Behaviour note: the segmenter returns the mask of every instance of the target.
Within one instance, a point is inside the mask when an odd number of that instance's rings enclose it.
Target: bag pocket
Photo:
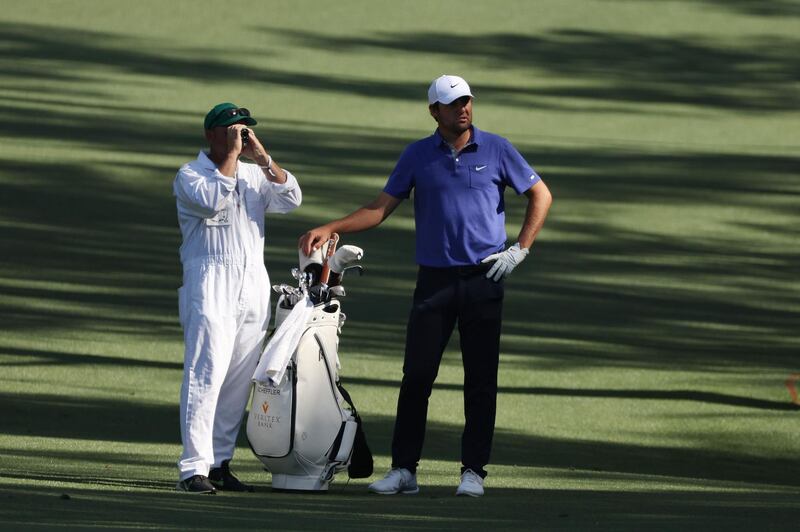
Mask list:
[[[294,396],[295,368],[290,364],[281,383],[275,387],[270,383],[264,383],[256,382],[247,423],[247,437],[254,454],[263,457],[279,458],[287,455],[292,451],[294,440]]]

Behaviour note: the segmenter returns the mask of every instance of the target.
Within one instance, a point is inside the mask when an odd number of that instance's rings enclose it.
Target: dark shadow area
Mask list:
[[[176,337],[180,335],[176,315],[176,290],[182,281],[178,253],[180,239],[171,184],[178,167],[167,168],[144,163],[139,167],[121,169],[133,177],[127,180],[109,179],[103,168],[90,164],[9,163],[0,170],[0,176],[6,184],[0,206],[9,219],[0,235],[0,248],[13,251],[0,257],[0,266],[20,281],[0,280],[0,311],[6,330],[30,330],[39,327],[98,330]],[[344,175],[387,174],[403,143],[368,131],[348,135],[345,148],[324,131],[313,133],[288,126],[273,129],[275,152],[302,179],[333,170]],[[303,210],[286,216],[270,215],[267,220],[267,263],[277,283],[287,280],[289,267],[296,265],[296,238],[312,224],[296,216]],[[129,142],[122,135],[94,126],[100,124],[63,114],[54,119],[63,129],[44,128],[53,141],[69,130],[74,138],[109,149],[118,149]],[[151,135],[147,122],[130,121],[127,139],[144,139],[157,148],[186,153],[186,160],[193,158],[202,145],[190,135],[180,135],[176,126],[162,128],[164,132]],[[329,201],[347,201],[352,207],[378,190],[353,198],[353,186],[345,190],[329,182],[321,188],[321,196],[330,189]],[[395,237],[396,248],[371,251],[371,256],[389,262],[394,250],[409,239]],[[310,193],[305,204],[312,207],[317,199]],[[29,301],[47,301],[48,305],[29,305]],[[361,145],[368,145],[371,149],[367,158]],[[371,236],[361,241],[376,242],[380,237]],[[314,151],[315,157],[306,157],[306,150]]]
[[[739,492],[723,486],[700,490],[679,489],[663,492],[636,489],[622,492],[608,490],[584,491],[575,489],[529,490],[495,487],[480,501],[454,498],[452,488],[424,487],[419,495],[411,497],[384,497],[368,495],[362,485],[352,485],[339,492],[331,492],[325,495],[264,493],[196,497],[140,490],[123,493],[103,493],[77,486],[66,490],[69,500],[60,499],[61,492],[44,487],[27,487],[15,490],[0,488],[0,498],[10,503],[0,509],[0,523],[11,529],[22,523],[69,530],[145,528],[170,526],[194,530],[250,530],[263,528],[267,522],[273,530],[313,530],[323,521],[326,530],[463,530],[467,528],[482,530],[671,530],[751,530],[791,528],[798,516],[796,493]]]
[[[351,53],[373,50],[377,53],[437,54],[447,58],[466,57],[490,68],[550,73],[558,79],[590,81],[591,85],[569,83],[550,89],[527,89],[488,85],[475,88],[478,100],[507,105],[547,105],[540,97],[565,97],[612,102],[679,103],[706,107],[758,111],[794,110],[799,100],[794,84],[800,75],[800,61],[794,52],[800,45],[800,41],[767,36],[753,42],[737,42],[736,47],[698,35],[683,35],[679,37],[655,36],[570,29],[560,29],[536,36],[512,33],[498,33],[478,35],[458,35],[442,32],[399,33],[383,32],[364,37],[331,37],[308,31],[278,29],[300,46]],[[263,31],[275,32],[275,27]]]
[[[616,442],[543,437],[497,428],[494,438],[491,461],[487,469],[491,473],[492,465],[505,465],[563,470],[562,478],[579,478],[583,475],[601,473],[612,475],[636,475],[679,478],[684,480],[738,482],[795,487],[800,468],[794,460],[765,457],[749,454],[744,450],[740,453],[718,450],[714,440],[726,438],[724,434],[707,433],[705,448],[689,448],[624,444]],[[460,464],[461,425],[437,423],[428,421],[420,471],[423,475],[426,460],[452,461],[455,471]],[[364,429],[373,452],[382,454],[390,452],[394,419],[386,416],[371,416],[367,414],[364,418]]]
[[[504,353],[531,356],[531,363],[552,368],[590,364],[635,367],[713,367],[746,368],[749,364],[794,369],[795,296],[785,290],[800,259],[798,250],[762,251],[735,237],[738,228],[754,224],[762,231],[791,238],[791,225],[734,219],[728,226],[731,236],[662,235],[649,229],[646,218],[640,227],[622,227],[595,216],[560,218],[558,201],[540,241],[534,265],[514,273],[507,296]],[[182,281],[177,250],[180,242],[170,185],[176,169],[147,165],[123,171],[138,173],[138,181],[106,179],[103,169],[91,165],[18,162],[0,168],[6,186],[0,205],[8,219],[0,236],[1,249],[15,250],[0,257],[0,265],[8,276],[0,282],[0,317],[8,332],[55,328],[180,338],[175,291]],[[747,209],[797,216],[793,198],[800,196],[796,175],[800,162],[797,157],[756,155],[723,156],[711,153],[655,153],[626,150],[519,145],[522,152],[546,177],[556,199],[702,211],[706,208]],[[296,239],[303,231],[327,220],[325,203],[346,212],[374,198],[397,157],[409,139],[375,131],[359,133],[346,128],[300,128],[271,123],[276,153],[297,174],[306,190],[305,206],[288,215],[269,215],[267,221],[267,263],[273,282],[291,282],[287,271],[296,264]],[[348,350],[399,356],[415,273],[413,231],[387,224],[376,230],[347,236],[347,241],[364,247],[367,276],[346,281],[351,288],[345,303],[350,319],[342,337]],[[506,199],[508,221],[521,220],[524,202],[509,192]],[[533,353],[525,344],[524,338],[570,340]],[[187,161],[201,145],[187,137],[172,148],[188,154]],[[324,167],[337,175],[370,178],[346,185],[327,178]],[[532,300],[542,310],[533,322],[520,319],[530,312]],[[405,202],[392,219],[411,217],[410,202]],[[168,143],[169,132],[151,138],[152,143]],[[546,238],[550,229],[568,239]],[[87,141],[92,142],[91,125],[85,124]],[[566,169],[548,177],[550,166]],[[145,138],[146,123],[135,125]],[[59,186],[68,179],[73,187]]]
[[[100,493],[77,485],[60,492],[46,487],[0,488],[0,498],[9,503],[0,509],[0,523],[10,530],[23,523],[69,530],[144,528],[172,526],[192,530],[250,530],[263,528],[266,522],[273,530],[312,530],[324,521],[326,530],[462,530],[469,528],[484,530],[697,530],[752,530],[789,528],[798,518],[797,492],[776,493],[728,490],[723,486],[699,490],[676,489],[664,492],[635,489],[623,492],[607,490],[548,489],[530,490],[495,487],[480,501],[453,498],[453,488],[423,487],[419,495],[412,497],[384,497],[369,495],[361,484],[323,495],[264,493],[192,497],[181,494],[134,490],[124,493]],[[60,498],[63,491],[71,497],[67,500]]]
[[[800,17],[800,6],[795,0],[771,0],[767,1],[759,0],[681,0],[691,4],[707,4],[715,9],[726,10],[747,15],[767,17]]]
[[[170,184],[175,168],[145,162],[113,170],[139,176],[142,184],[106,178],[107,169],[96,163],[49,164],[24,161],[5,163],[1,174],[7,182],[0,205],[12,222],[0,235],[5,270],[24,279],[93,287],[64,286],[56,290],[29,282],[0,284],[0,316],[10,331],[40,327],[93,328],[132,334],[177,335],[174,289],[180,284],[179,243]],[[651,363],[668,355],[690,364],[702,351],[713,364],[728,356],[740,362],[766,348],[777,366],[786,364],[783,335],[797,314],[755,305],[752,299],[660,287],[609,287],[588,279],[565,282],[558,275],[582,270],[632,279],[658,274],[675,282],[713,278],[715,284],[764,293],[764,299],[781,300],[781,280],[788,279],[798,256],[789,249],[784,255],[761,254],[723,239],[715,241],[683,234],[670,238],[652,236],[645,227],[622,230],[599,219],[559,220],[558,202],[548,225],[563,234],[593,236],[579,243],[543,242],[537,269],[516,274],[513,283],[548,309],[541,326],[508,322],[507,333],[548,337],[563,334],[543,325],[571,323],[573,339],[634,348]],[[380,34],[364,37],[331,38],[308,32],[283,32],[301,46],[351,53],[421,52],[433,49],[450,56],[466,56],[504,68],[544,68],[576,80],[593,80],[600,87],[559,87],[558,94],[589,90],[587,97],[605,100],[680,101],[685,90],[693,103],[740,108],[794,108],[795,101],[781,92],[798,77],[798,61],[791,44],[774,39],[732,47],[691,36],[673,38],[561,30],[538,36],[491,34],[464,37],[448,33]],[[136,154],[184,154],[188,161],[202,144],[200,133],[180,125],[191,118],[184,114],[130,105],[99,94],[86,104],[36,89],[36,78],[81,79],[81,67],[114,68],[117,72],[205,80],[221,76],[384,98],[417,100],[425,85],[349,80],[264,71],[214,59],[207,54],[150,49],[132,36],[5,23],[1,38],[18,62],[9,62],[0,73],[32,82],[24,98],[40,105],[36,121],[17,122],[17,100],[0,105],[0,133],[37,141],[69,139],[97,149]],[[789,156],[725,155],[713,153],[649,153],[597,146],[569,148],[522,145],[522,151],[546,177],[557,198],[636,205],[761,207],[794,216],[798,158]],[[325,204],[354,208],[375,196],[411,133],[375,128],[330,127],[312,123],[269,124],[274,150],[308,187],[305,208],[292,215],[268,219],[268,261],[274,281],[283,280],[293,263],[295,237],[324,219]],[[368,296],[352,298],[354,317],[392,326],[406,317],[408,296],[394,287],[393,278],[413,279],[413,237],[409,231],[384,228],[352,237],[368,251],[367,265],[381,281],[370,282]],[[680,321],[708,322],[741,328],[755,324],[762,332],[739,332],[721,339],[712,332],[692,331],[677,336],[664,331]],[[529,91],[499,85],[482,87],[481,101],[500,101],[509,106]],[[362,330],[352,348],[384,351],[397,349],[380,336]],[[328,175],[374,178],[374,186],[329,181]],[[543,354],[556,359],[598,355],[563,350]],[[521,219],[521,202],[508,198],[509,220]],[[509,317],[526,304],[511,292]],[[762,225],[763,231],[788,233],[790,226]],[[615,353],[605,353],[602,363],[630,359]],[[755,100],[737,94],[757,89],[767,91]],[[47,310],[20,303],[26,300],[48,301]],[[770,345],[759,341],[770,334],[777,339]]]
[[[257,530],[267,522],[275,530],[306,530],[324,521],[328,530],[346,530],[370,528],[435,529],[462,529],[466,526],[489,530],[571,529],[635,530],[647,529],[740,529],[785,528],[796,522],[800,510],[792,467],[776,477],[767,475],[788,464],[677,450],[635,448],[605,444],[574,443],[526,438],[510,443],[511,434],[498,434],[497,454],[517,455],[515,463],[562,468],[561,477],[575,482],[614,479],[635,468],[633,480],[681,481],[680,488],[651,490],[634,487],[621,491],[598,488],[521,489],[493,486],[491,472],[487,480],[487,495],[479,501],[453,498],[454,486],[433,486],[422,484],[419,495],[412,497],[381,497],[367,494],[364,481],[335,483],[326,494],[280,493],[270,491],[267,474],[257,485],[256,494],[222,494],[215,497],[192,497],[176,493],[170,482],[141,480],[101,473],[82,475],[36,473],[6,468],[0,475],[0,481],[21,483],[13,488],[0,487],[0,523],[11,529],[21,523],[64,528],[118,528],[174,525],[183,529],[204,530],[234,529]],[[456,436],[435,426],[431,437]],[[100,463],[108,463],[108,456],[93,456]],[[56,488],[46,485],[54,480],[64,484]],[[96,487],[126,488],[124,492]],[[741,481],[753,482],[743,490]],[[423,462],[419,478],[425,479]],[[674,468],[661,463],[667,458]],[[542,487],[550,483],[542,478]],[[81,457],[76,452],[68,458]]]
[[[537,89],[484,85],[477,93],[482,101],[521,106],[564,106],[545,101],[550,97],[611,102],[678,103],[707,107],[756,111],[795,110],[799,96],[793,85],[800,75],[800,61],[795,53],[799,41],[766,36],[754,41],[730,43],[718,42],[696,34],[673,37],[563,29],[535,36],[513,33],[491,33],[469,36],[443,32],[379,33],[364,37],[330,37],[310,31],[264,28],[270,34],[280,33],[300,47],[351,53],[373,50],[377,53],[437,54],[446,58],[465,57],[491,68],[546,72],[569,81],[555,88]],[[136,38],[107,33],[10,23],[0,25],[0,34],[7,51],[0,53],[0,58],[13,59],[0,69],[0,75],[31,80],[44,79],[77,82],[86,76],[73,66],[107,68],[130,74],[186,78],[209,83],[219,79],[245,79],[257,83],[394,100],[418,100],[428,81],[415,83],[313,74],[309,72],[259,68],[216,58],[205,50],[183,50],[154,49]]]
[[[49,351],[38,349],[15,348],[0,346],[0,367],[39,365],[50,367],[62,365],[78,365],[82,364],[102,366],[110,365],[119,367],[121,369],[127,367],[136,367],[175,370],[183,370],[183,362],[175,362],[94,355]],[[6,357],[22,357],[29,358],[32,360],[21,360],[9,361]]]
[[[253,83],[261,83],[328,92],[353,94],[379,98],[416,100],[424,84],[400,83],[396,80],[376,81],[344,76],[335,77],[316,74],[309,72],[259,68],[233,61],[229,58],[218,58],[207,49],[169,49],[157,47],[136,37],[96,31],[85,31],[23,23],[0,23],[0,43],[5,45],[0,53],[0,59],[6,59],[5,66],[0,67],[0,76],[31,80],[32,84],[41,79],[75,82],[91,78],[79,70],[90,67],[131,74],[185,78],[200,82],[216,82],[221,79],[246,79]]]
[[[797,295],[786,289],[795,285],[800,251],[793,246],[777,249],[737,236],[743,228],[787,240],[796,234],[798,210],[800,157],[789,155],[722,154],[712,147],[635,149],[598,145],[516,144],[553,189],[556,203],[533,258],[509,280],[502,349],[505,369],[568,371],[593,367],[704,370],[746,377],[753,370],[797,371]],[[137,105],[78,87],[92,69],[142,77],[181,78],[212,84],[220,78],[246,78],[253,83],[395,101],[420,101],[429,80],[410,83],[265,69],[223,61],[203,50],[156,50],[137,38],[48,26],[1,23],[0,77],[16,78],[15,97],[0,101],[0,136],[31,142],[72,142],[88,154],[73,161],[31,160],[25,155],[3,160],[0,239],[0,321],[4,332],[27,338],[63,330],[172,341],[180,339],[176,290],[181,282],[178,229],[170,184],[177,168],[163,162],[166,157],[190,161],[201,147],[200,117]],[[492,487],[493,495],[473,505],[450,503],[452,488],[427,488],[416,500],[367,498],[360,483],[325,499],[272,494],[199,500],[167,495],[172,483],[112,474],[33,471],[4,466],[26,450],[4,450],[1,477],[25,485],[24,490],[1,489],[0,523],[70,524],[82,529],[100,520],[110,528],[175,522],[175,528],[216,529],[223,519],[229,529],[303,529],[326,521],[334,529],[373,528],[586,529],[699,528],[698,522],[737,529],[797,523],[797,461],[755,456],[755,450],[714,451],[724,435],[709,433],[691,447],[648,446],[540,436],[534,426],[496,432],[493,464],[555,469],[563,479],[626,475],[695,482],[699,491],[522,490]],[[341,53],[434,53],[556,78],[554,86],[521,87],[498,84],[478,87],[479,102],[519,107],[552,106],[574,113],[589,100],[607,105],[681,103],[712,111],[779,112],[797,109],[798,40],[769,37],[733,45],[698,36],[654,37],[563,29],[534,36],[500,33],[465,36],[444,32],[375,34],[340,38],[268,28],[300,47],[337,50]],[[419,135],[411,131],[296,121],[260,125],[279,161],[298,176],[305,191],[304,207],[289,215],[267,217],[267,262],[273,283],[289,282],[288,269],[297,264],[296,240],[305,230],[369,201],[378,193],[404,146]],[[52,459],[112,460],[78,448],[82,440],[179,444],[178,405],[146,403],[134,396],[83,397],[2,392],[0,398],[0,431],[9,436],[74,439],[75,445]],[[414,235],[409,223],[387,224],[378,229],[346,238],[365,249],[366,277],[349,281],[341,351],[401,359],[404,328],[414,277]],[[730,415],[794,415],[795,405],[739,394],[701,391],[690,384],[680,391],[501,385],[501,394],[698,403],[743,409]],[[154,353],[143,359],[17,345],[5,339],[0,346],[0,366],[7,370],[75,366],[180,372],[180,353]],[[679,215],[698,218],[697,231],[664,232],[656,216],[622,227],[607,214],[625,207],[680,208]],[[457,461],[461,426],[430,422],[424,458]],[[389,450],[393,419],[372,414],[362,406],[370,447],[381,456]],[[394,379],[342,374],[345,383],[397,389]],[[732,211],[713,233],[700,228],[706,208]],[[515,229],[525,203],[508,193],[507,218]],[[47,483],[69,484],[73,499],[61,501]],[[38,88],[38,80],[64,80],[64,93]],[[36,121],[19,121],[19,106],[37,106]],[[152,461],[134,455],[115,464],[152,467]],[[392,219],[408,223],[412,210],[406,201]],[[116,153],[125,163],[89,155]],[[740,9],[757,9],[755,2],[731,2]],[[789,3],[771,3],[793,16]]]
[[[768,485],[795,486],[799,469],[795,461],[732,452],[715,450],[714,438],[726,436],[709,433],[705,448],[677,448],[662,446],[646,446],[602,441],[565,439],[537,436],[497,429],[493,447],[492,464],[602,472],[619,474],[652,475],[690,479],[758,483]],[[147,404],[124,399],[108,399],[72,398],[59,395],[0,393],[0,416],[3,420],[3,433],[31,437],[50,437],[80,440],[89,439],[124,442],[179,443],[177,405]],[[422,468],[426,459],[451,460],[458,465],[461,425],[428,422]],[[391,416],[372,415],[362,405],[365,432],[373,452],[383,454],[389,451],[394,420]],[[82,451],[66,447],[63,451],[80,455]],[[618,396],[599,392],[588,397]],[[247,446],[242,433],[240,445]],[[131,457],[131,463],[135,464],[139,457]],[[37,479],[43,480],[41,473],[35,473]],[[59,481],[56,475],[48,480]],[[650,398],[633,395],[641,400]],[[632,398],[621,393],[623,399]]]
[[[46,474],[29,472],[25,473],[7,472],[0,474],[0,478],[12,479],[20,481],[30,481],[50,483],[55,482],[69,484],[100,486],[111,488],[140,489],[157,490],[175,490],[175,483],[167,481],[152,481],[139,478],[115,478],[111,476],[71,474],[57,473],[55,472]]]
[[[178,404],[170,405],[148,404],[136,402],[135,398],[106,398],[98,399],[70,397],[62,395],[0,393],[0,415],[3,433],[35,437],[55,437],[73,439],[86,439],[128,442],[179,443],[180,439]]]
[[[788,411],[800,410],[800,406],[792,403],[758,399],[742,396],[692,390],[664,390],[616,389],[591,389],[571,388],[506,386],[501,384],[498,388],[498,394],[515,394],[564,397],[587,398],[639,399],[650,400],[673,401],[686,401],[757,409],[761,410]],[[353,377],[342,377],[343,385],[355,384],[359,385],[388,387],[396,390],[400,389],[398,381],[384,379]],[[434,389],[457,391],[463,390],[463,386],[459,384],[440,383],[434,384]]]

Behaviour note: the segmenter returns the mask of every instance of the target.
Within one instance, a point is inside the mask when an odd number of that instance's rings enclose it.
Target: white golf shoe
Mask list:
[[[400,493],[405,494],[415,494],[419,492],[419,488],[416,481],[416,476],[408,470],[404,468],[392,469],[386,474],[384,478],[371,483],[368,487],[370,492],[384,495],[388,495]]]
[[[479,497],[484,495],[483,478],[469,468],[462,473],[460,484],[456,491],[456,496],[464,496]]]

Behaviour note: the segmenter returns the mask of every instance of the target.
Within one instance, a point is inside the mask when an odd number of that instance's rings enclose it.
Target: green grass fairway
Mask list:
[[[800,2],[789,0],[308,1],[0,1],[0,493],[0,530],[43,530],[793,530],[800,524],[800,414],[783,381],[800,368]],[[299,234],[370,200],[377,194],[405,145],[435,129],[426,107],[427,84],[442,73],[463,75],[474,88],[476,125],[509,138],[542,175],[554,194],[554,207],[530,257],[507,281],[497,429],[484,499],[457,499],[463,377],[457,335],[448,346],[433,396],[417,497],[368,496],[365,481],[338,479],[327,495],[272,494],[269,478],[241,438],[233,469],[260,489],[256,494],[193,498],[174,491],[180,447],[178,396],[182,372],[182,337],[177,317],[180,239],[171,188],[175,171],[203,147],[202,118],[211,105],[228,100],[250,108],[260,122],[256,130],[275,157],[301,180],[305,204],[291,215],[267,217],[267,263],[273,282],[289,282]],[[362,412],[378,475],[386,471],[401,366],[405,322],[415,277],[412,206],[406,201],[382,227],[343,240],[364,247],[366,275],[348,282],[341,350],[344,382]],[[509,238],[516,236],[525,203],[509,191],[507,197]]]

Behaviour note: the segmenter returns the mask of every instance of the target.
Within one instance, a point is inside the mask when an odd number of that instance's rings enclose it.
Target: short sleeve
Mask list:
[[[383,191],[388,194],[396,198],[405,199],[409,197],[414,185],[414,163],[415,157],[410,146],[404,150],[389,177]]]
[[[541,179],[536,172],[516,149],[508,140],[503,139],[501,154],[501,166],[503,173],[502,177],[504,181],[514,189],[517,194],[522,194],[528,190]]]

